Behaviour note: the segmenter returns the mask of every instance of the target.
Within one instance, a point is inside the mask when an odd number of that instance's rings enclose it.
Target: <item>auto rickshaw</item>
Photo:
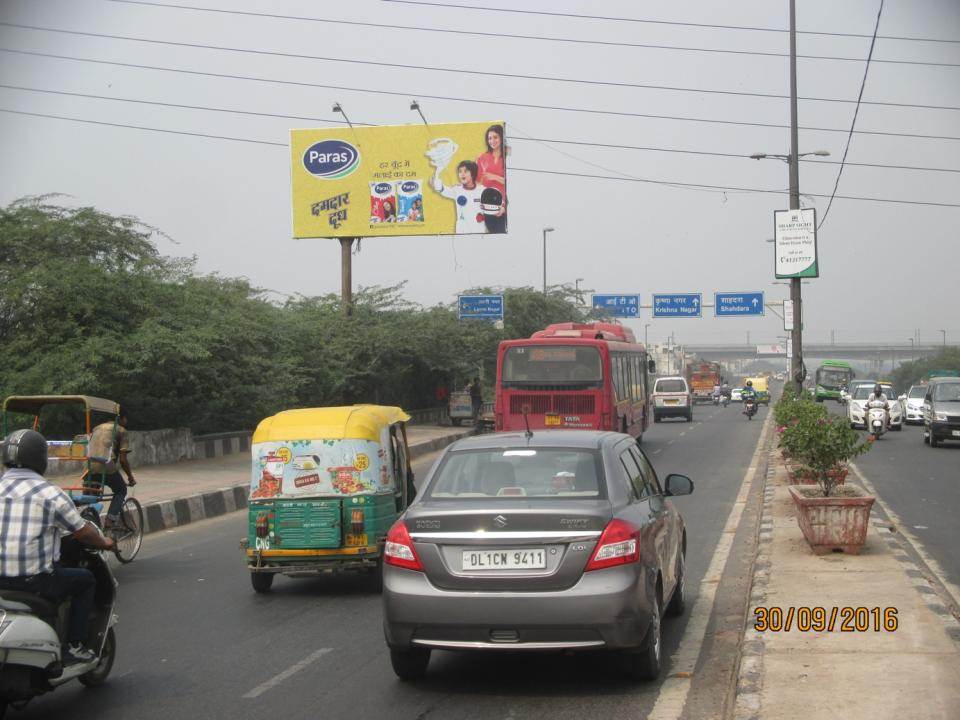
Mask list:
[[[48,448],[48,457],[55,461],[74,461],[82,465],[80,485],[64,487],[80,510],[82,516],[102,529],[100,514],[104,499],[104,473],[91,471],[90,462],[106,463],[110,458],[91,457],[87,451],[93,427],[102,422],[112,422],[114,438],[117,432],[120,409],[119,404],[111,400],[83,395],[38,395],[33,396],[9,396],[4,400],[0,430],[4,439],[11,431],[25,427],[25,422],[16,422],[15,415],[32,416],[30,427],[46,436]],[[117,525],[108,532],[116,540],[115,554],[122,563],[132,562],[142,544],[144,521],[142,507],[137,499],[128,494],[124,502]],[[79,421],[84,432],[72,435],[71,439],[52,439],[55,435],[63,437],[72,434],[67,429]]]
[[[401,408],[372,405],[351,406],[288,410],[262,420],[252,437],[250,487],[247,537],[242,543],[255,592],[268,592],[277,573],[293,577],[316,575],[333,571],[358,571],[370,573],[376,587],[380,588],[383,547],[390,528],[415,495],[405,427],[410,418]]]

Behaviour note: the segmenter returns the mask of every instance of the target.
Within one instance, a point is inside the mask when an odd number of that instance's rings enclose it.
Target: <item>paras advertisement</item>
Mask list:
[[[490,122],[292,130],[290,139],[293,231],[294,238],[357,237],[507,233],[506,135],[504,121]]]

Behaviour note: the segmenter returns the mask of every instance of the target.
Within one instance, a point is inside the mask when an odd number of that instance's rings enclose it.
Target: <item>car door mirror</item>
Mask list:
[[[689,477],[678,474],[669,474],[665,480],[665,496],[676,496],[692,494],[694,487],[693,481]]]
[[[901,401],[903,401],[907,399],[907,398],[906,394],[902,394],[897,398]]]

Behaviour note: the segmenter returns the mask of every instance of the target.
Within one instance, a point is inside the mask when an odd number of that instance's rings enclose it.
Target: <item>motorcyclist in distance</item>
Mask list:
[[[751,400],[756,404],[757,400],[757,394],[752,385],[752,381],[747,380],[741,394],[743,404],[746,406],[747,402]],[[744,410],[745,414],[746,410]]]
[[[865,405],[865,409],[876,408],[883,408],[886,412],[885,416],[886,420],[885,425],[889,430],[889,401],[883,390],[881,385],[877,382],[873,391],[866,401]]]

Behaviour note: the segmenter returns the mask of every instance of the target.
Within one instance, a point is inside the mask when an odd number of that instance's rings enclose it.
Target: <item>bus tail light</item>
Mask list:
[[[611,414],[605,412],[601,414],[601,425],[600,429],[605,430],[609,430],[613,429]]]

